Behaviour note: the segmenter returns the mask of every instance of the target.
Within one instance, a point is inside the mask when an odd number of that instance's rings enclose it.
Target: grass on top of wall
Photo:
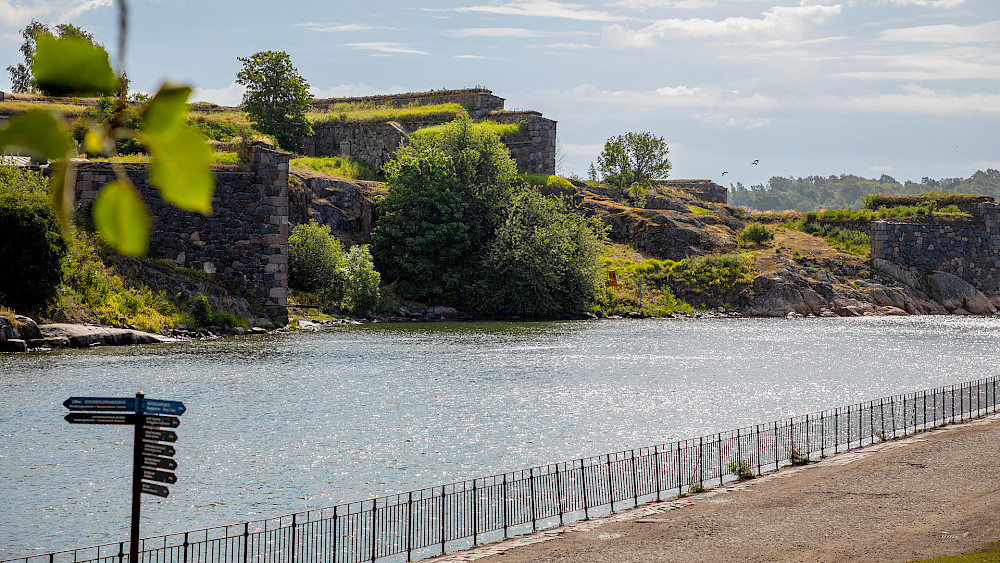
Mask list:
[[[368,164],[351,157],[342,156],[334,157],[305,157],[290,159],[290,171],[303,170],[309,170],[335,177],[360,180],[376,180],[377,176],[372,168]]]
[[[89,106],[46,102],[12,101],[0,102],[0,115],[18,115],[35,110],[46,110],[54,112],[66,119],[75,119],[79,117],[90,108]]]
[[[395,121],[407,122],[416,121],[451,121],[460,116],[468,116],[467,111],[463,106],[457,103],[448,103],[428,105],[410,105],[402,107],[389,106],[361,103],[349,103],[343,102],[335,104],[326,110],[311,111],[307,113],[307,119],[313,122],[325,122],[336,121],[369,123]]]
[[[501,139],[520,134],[526,131],[527,127],[526,122],[522,122],[511,124],[498,123],[493,121],[479,120],[473,120],[474,125],[479,128],[496,133]],[[411,139],[418,139],[439,134],[447,125],[438,125],[434,126],[424,127],[413,132],[410,136]]]

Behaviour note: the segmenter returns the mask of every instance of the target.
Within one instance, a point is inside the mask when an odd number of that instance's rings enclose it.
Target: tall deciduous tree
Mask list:
[[[667,156],[669,150],[663,137],[658,137],[648,132],[629,132],[625,134],[613,137],[607,140],[604,148],[598,158],[598,166],[605,181],[621,187],[627,187],[637,182],[641,184],[654,179],[666,178],[671,166]]]
[[[37,42],[40,36],[45,35],[61,38],[72,38],[84,40],[92,44],[107,55],[103,47],[95,43],[92,34],[69,23],[56,25],[54,30],[33,19],[21,32],[24,41],[21,46],[20,50],[26,62],[6,67],[12,81],[12,91],[18,93],[33,93],[37,91],[37,83],[32,68],[32,60],[35,54]]]
[[[298,73],[287,54],[282,51],[263,51],[246,58],[238,57],[244,67],[237,75],[236,82],[246,87],[242,106],[257,130],[274,136],[281,148],[296,151],[300,150],[303,138],[313,133],[305,114],[311,107],[314,98],[309,92],[309,85]]]

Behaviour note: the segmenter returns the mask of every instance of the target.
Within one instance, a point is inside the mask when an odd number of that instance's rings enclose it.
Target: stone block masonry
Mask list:
[[[254,145],[248,171],[220,168],[215,171],[216,188],[212,201],[213,213],[209,216],[182,210],[162,200],[157,189],[149,182],[148,165],[125,165],[128,176],[150,209],[153,222],[148,257],[163,259],[177,266],[203,272],[215,280],[231,284],[245,291],[263,308],[263,313],[274,323],[287,324],[287,294],[289,213],[288,192],[289,154]],[[78,170],[76,184],[76,204],[79,211],[88,211],[101,187],[114,180],[114,172],[106,163],[82,163]]]
[[[989,203],[979,203],[975,214],[981,219],[981,224],[971,225],[945,225],[902,223],[878,221],[871,224],[871,259],[883,259],[894,263],[927,271],[939,270],[958,276],[984,292],[1000,292],[1000,205]]]

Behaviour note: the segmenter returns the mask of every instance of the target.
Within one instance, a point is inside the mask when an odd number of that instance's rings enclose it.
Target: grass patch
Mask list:
[[[241,123],[234,120],[215,119],[202,115],[194,115],[190,114],[186,121],[187,124],[203,135],[206,139],[224,142],[229,142],[237,140],[241,138],[253,138],[253,131],[248,123]]]
[[[889,208],[896,207],[917,207],[924,206],[929,203],[933,203],[935,208],[943,208],[951,206],[968,206],[993,200],[988,196],[965,194],[945,191],[941,192],[930,192],[912,195],[900,194],[870,194],[861,198],[864,209],[876,210],[883,207]]]
[[[978,551],[957,555],[938,557],[913,561],[912,563],[1000,563],[1000,542],[995,542],[990,544]]]
[[[58,114],[67,119],[73,119],[78,118],[92,107],[83,105],[42,102],[16,101],[5,101],[0,103],[0,115],[18,115],[35,110],[47,110]]]
[[[368,164],[354,158],[345,156],[338,156],[334,157],[305,157],[290,159],[290,170],[309,170],[336,177],[360,180],[377,180],[376,174]]]
[[[525,122],[521,122],[516,124],[506,124],[489,121],[475,120],[472,122],[478,128],[494,132],[502,139],[506,137],[514,136],[524,132],[527,126]],[[412,133],[410,138],[415,140],[438,135],[447,125],[447,124],[433,126],[423,127]]]
[[[687,205],[690,212],[696,215],[706,215],[712,213],[707,209],[702,207],[691,205]]]
[[[315,123],[336,121],[351,122],[373,123],[393,121],[407,122],[420,121],[451,121],[460,116],[468,116],[467,110],[459,103],[450,103],[427,105],[411,105],[400,107],[361,103],[352,103],[343,102],[335,104],[327,109],[307,112],[306,118]]]
[[[151,155],[145,154],[133,154],[131,155],[120,155],[112,157],[93,157],[88,160],[94,162],[121,163],[149,163],[152,159]],[[229,165],[237,165],[241,164],[241,160],[236,152],[212,152],[210,164]]]

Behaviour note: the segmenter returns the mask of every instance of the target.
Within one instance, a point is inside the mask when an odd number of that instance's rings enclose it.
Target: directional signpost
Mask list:
[[[180,422],[178,417],[186,411],[183,402],[148,399],[138,392],[134,398],[84,397],[71,397],[62,403],[71,411],[89,411],[85,412],[71,412],[64,417],[68,422],[76,424],[134,425],[132,507],[130,563],[138,563],[138,552],[141,493],[169,497],[169,488],[158,483],[175,484],[177,479],[173,471],[178,464],[172,458],[176,452],[174,447],[160,442],[175,443],[178,435],[167,428],[177,428]]]

